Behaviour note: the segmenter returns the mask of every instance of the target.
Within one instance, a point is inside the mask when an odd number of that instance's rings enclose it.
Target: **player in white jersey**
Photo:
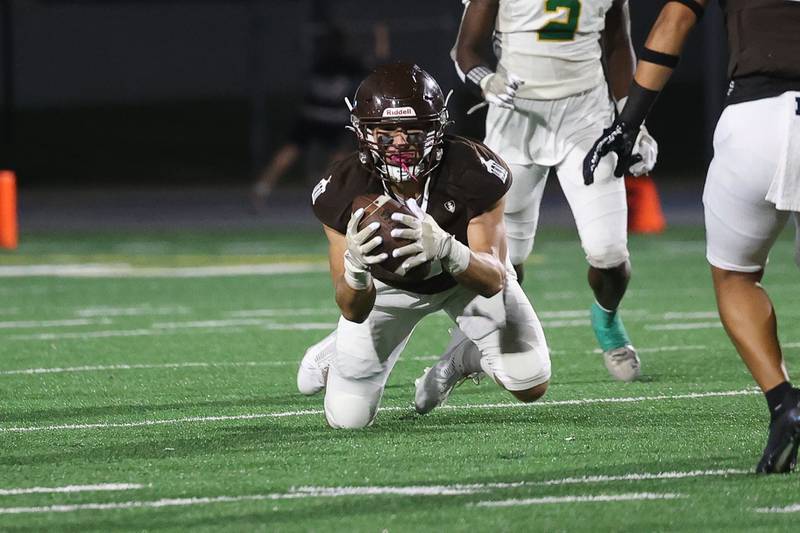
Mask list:
[[[510,257],[521,281],[524,261],[532,251],[542,196],[549,171],[555,171],[570,206],[589,265],[588,280],[595,297],[589,316],[609,371],[616,379],[631,381],[640,375],[640,361],[617,312],[631,276],[627,240],[627,210],[624,181],[613,178],[614,162],[607,161],[598,169],[595,186],[585,187],[582,177],[582,162],[593,141],[614,120],[615,110],[613,99],[622,105],[631,80],[635,58],[630,42],[628,0],[462,0],[466,6],[453,56],[463,81],[489,103],[485,142],[508,163],[515,179],[506,199],[505,216]],[[624,170],[637,175],[650,171],[655,162],[658,146],[643,128],[636,147],[640,157]],[[491,38],[498,61],[496,72],[485,64],[481,52]]]

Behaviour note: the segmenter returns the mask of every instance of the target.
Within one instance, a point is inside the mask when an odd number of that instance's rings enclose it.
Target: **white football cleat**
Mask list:
[[[300,393],[309,396],[316,394],[324,388],[326,384],[328,370],[335,354],[335,335],[331,334],[320,342],[314,345],[307,350],[302,359],[300,365],[297,375],[297,387]]]
[[[463,367],[463,357],[464,351],[457,346],[445,353],[433,367],[426,368],[422,376],[415,381],[415,409],[420,414],[425,414],[444,403],[453,389],[467,379],[471,378],[477,384],[483,372],[476,372],[468,373]],[[464,338],[463,342],[472,342],[468,339]]]
[[[621,381],[628,382],[635,380],[640,376],[641,370],[640,360],[635,349],[632,345],[626,345],[603,353],[605,365],[610,374],[616,379]]]

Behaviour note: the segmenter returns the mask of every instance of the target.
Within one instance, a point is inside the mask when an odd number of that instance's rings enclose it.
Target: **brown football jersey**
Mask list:
[[[725,16],[730,56],[728,70],[731,81],[728,97],[729,104],[777,96],[787,91],[800,90],[800,0],[719,0]]]
[[[443,144],[443,157],[439,165],[428,178],[427,211],[445,231],[453,235],[461,242],[468,245],[467,228],[469,221],[490,209],[504,196],[511,184],[511,173],[503,161],[482,143],[457,136],[446,135]],[[354,153],[345,159],[333,163],[312,192],[312,209],[321,223],[345,235],[351,212],[353,199],[360,195],[370,193],[386,193],[382,180],[359,162],[358,154]],[[391,280],[378,278],[385,283],[399,289],[420,294],[432,294],[446,290],[456,285],[456,281],[449,273],[440,272],[422,281]]]

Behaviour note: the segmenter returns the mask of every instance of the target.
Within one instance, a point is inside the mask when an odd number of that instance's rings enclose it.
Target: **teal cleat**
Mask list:
[[[603,352],[605,365],[611,375],[616,379],[628,382],[640,376],[640,361],[636,351],[631,343],[618,311],[607,311],[596,302],[591,306],[591,324],[598,342]]]

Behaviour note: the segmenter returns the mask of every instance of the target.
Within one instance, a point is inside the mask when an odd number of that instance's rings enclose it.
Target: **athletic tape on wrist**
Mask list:
[[[698,21],[701,19],[704,13],[704,7],[695,1],[693,0],[667,0],[667,3],[672,2],[679,3],[687,7],[693,11]]]
[[[478,65],[466,73],[464,83],[469,90],[479,96],[482,96],[481,81],[494,73],[487,65]]]
[[[677,55],[664,53],[650,49],[645,46],[642,50],[640,57],[640,60],[645,61],[673,69],[679,64],[679,56]]]
[[[446,257],[441,260],[443,269],[451,274],[456,275],[465,271],[469,265],[471,254],[469,247],[460,242],[453,236],[450,236],[451,242],[450,251]]]
[[[355,265],[349,250],[344,253],[344,264],[345,270],[344,275],[344,279],[348,286],[354,290],[362,291],[367,289],[372,282],[372,277],[370,272]]]
[[[357,273],[353,273],[347,270],[344,272],[344,278],[347,285],[354,290],[359,291],[363,291],[367,289],[372,282],[372,277],[369,272]]]

